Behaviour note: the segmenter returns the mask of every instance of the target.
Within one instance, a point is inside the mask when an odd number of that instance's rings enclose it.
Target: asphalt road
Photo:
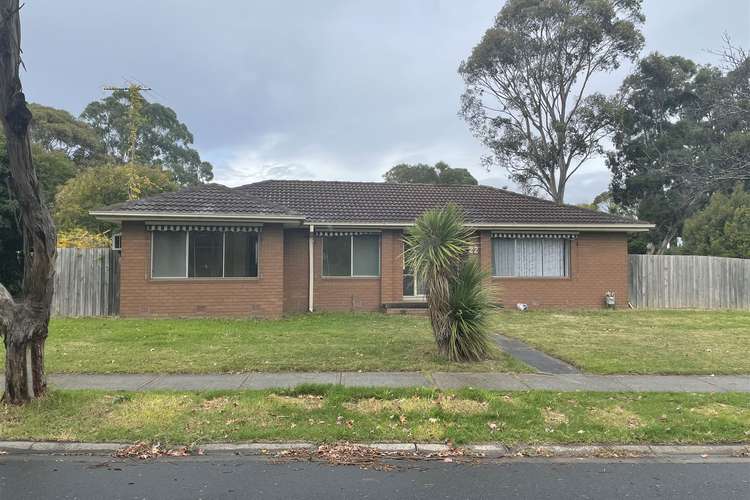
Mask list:
[[[304,463],[273,464],[263,457],[199,457],[183,459],[161,459],[148,463],[99,457],[23,455],[0,455],[0,500],[47,499],[151,499],[310,498],[314,499],[357,498],[423,498],[427,499],[498,498],[671,499],[750,499],[750,460],[713,461],[701,463],[640,461],[629,462],[530,460],[490,461],[468,464],[433,462],[406,463],[394,471],[361,470],[357,467]]]

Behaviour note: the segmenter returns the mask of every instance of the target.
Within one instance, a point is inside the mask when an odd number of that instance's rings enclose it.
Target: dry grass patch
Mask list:
[[[238,404],[237,400],[228,398],[223,396],[205,400],[202,404],[201,408],[206,411],[220,412],[226,409],[230,404],[233,406],[237,406]]]
[[[266,397],[271,401],[284,405],[307,410],[319,409],[323,407],[323,396],[317,395],[306,394],[293,397],[289,396],[283,396],[275,394],[272,394]]]
[[[636,429],[643,426],[641,419],[637,414],[618,405],[604,408],[590,408],[588,412],[591,418],[598,423],[605,426],[623,429]]]
[[[743,409],[720,403],[714,403],[694,408],[693,407],[690,411],[709,418],[728,417],[743,423],[750,425],[750,409]]]
[[[456,398],[452,395],[440,395],[437,400],[437,405],[444,411],[451,413],[470,415],[484,413],[488,408],[488,403],[483,401],[478,401],[470,399],[466,399]]]
[[[569,420],[567,416],[563,413],[555,411],[551,408],[547,407],[541,411],[546,427],[554,428],[558,427],[562,425],[568,424]]]
[[[419,397],[406,398],[395,400],[385,400],[374,398],[362,399],[355,402],[351,402],[343,403],[344,408],[361,413],[370,414],[374,414],[383,412],[396,413],[424,413],[429,411],[435,407],[435,402],[430,400]]]
[[[382,412],[397,413],[425,413],[435,409],[440,409],[448,413],[470,415],[480,414],[488,410],[488,403],[470,399],[456,398],[451,395],[445,396],[441,395],[436,399],[427,399],[420,397],[386,400],[374,398],[362,399],[355,402],[342,403],[346,409],[360,413],[373,414]]]

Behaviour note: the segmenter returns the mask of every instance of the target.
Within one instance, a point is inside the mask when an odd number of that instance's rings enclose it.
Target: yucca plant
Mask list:
[[[481,268],[479,260],[474,255],[464,260],[451,284],[449,301],[450,307],[450,334],[448,344],[448,359],[459,361],[479,361],[487,357],[488,350],[488,314],[492,307],[490,298],[483,286],[483,282],[487,275]]]
[[[484,319],[489,300],[479,300],[483,297],[481,269],[475,259],[469,258],[469,250],[472,245],[473,231],[466,226],[462,212],[456,205],[450,204],[444,207],[427,211],[417,219],[415,226],[408,231],[404,238],[406,251],[404,256],[406,264],[413,269],[415,276],[425,284],[430,319],[439,354],[453,361],[473,361],[486,357],[487,347]]]

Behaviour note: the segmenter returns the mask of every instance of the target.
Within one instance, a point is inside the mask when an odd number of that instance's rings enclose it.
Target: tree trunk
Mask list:
[[[656,255],[662,255],[666,253],[669,248],[670,244],[677,234],[677,229],[671,226],[667,231],[664,237],[661,241],[659,245],[653,250]]]
[[[438,350],[438,354],[442,357],[447,358],[449,353],[449,347],[450,335],[448,295],[448,290],[449,286],[447,278],[444,277],[439,279],[430,280],[426,283],[427,293],[428,310],[431,326]]]
[[[3,337],[6,350],[5,369],[5,393],[2,400],[10,404],[22,404],[42,395],[46,390],[43,349],[47,335],[53,289],[54,264],[56,253],[56,233],[50,214],[42,199],[37,176],[32,163],[29,130],[31,118],[19,77],[20,53],[19,0],[0,0],[0,113],[7,142],[10,192],[18,203],[24,242],[24,270],[21,301],[16,302],[0,283],[0,333]]]

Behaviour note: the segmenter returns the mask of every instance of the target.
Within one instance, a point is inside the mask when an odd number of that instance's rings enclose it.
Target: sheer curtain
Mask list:
[[[493,255],[493,276],[516,276],[515,271],[516,267],[515,262],[515,239],[494,238],[492,239]]]
[[[541,239],[542,247],[543,276],[558,277],[566,276],[566,257],[565,259],[566,240],[562,239]]]
[[[492,268],[494,276],[523,277],[563,277],[568,275],[568,243],[565,239],[559,238],[492,238]]]

